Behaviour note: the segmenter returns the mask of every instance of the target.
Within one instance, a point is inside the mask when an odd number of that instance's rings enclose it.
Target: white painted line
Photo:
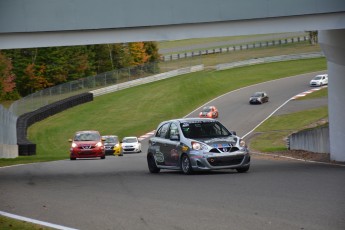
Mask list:
[[[276,112],[290,101],[293,100],[294,100],[299,97],[303,97],[306,96],[307,93],[311,93],[315,91],[322,89],[320,88],[325,88],[328,86],[324,86],[322,87],[313,89],[299,94],[295,96],[294,96],[285,102],[275,110],[267,117],[261,122],[250,131],[241,138],[244,138],[251,133],[264,122],[268,119]]]
[[[291,98],[286,101],[275,110],[267,117],[256,126],[250,131],[241,138],[244,138],[251,133],[258,127],[267,120],[276,112],[286,104],[293,99]]]
[[[298,75],[282,78],[269,81],[263,82],[262,82],[255,84],[247,86],[237,89],[234,90],[226,93],[215,98],[207,102],[201,106],[197,108],[188,114],[184,116],[184,118],[188,117],[188,116],[204,107],[205,106],[210,103],[228,94],[234,93],[240,90],[242,90],[250,87],[255,86],[262,84],[266,84],[264,83],[279,81],[285,79],[297,77],[300,77],[301,75],[305,75],[307,74],[302,74],[300,75]],[[319,72],[318,70],[317,72],[307,73],[308,74],[316,73]],[[325,87],[327,87],[326,85]]]
[[[31,223],[49,227],[62,230],[77,230],[77,229],[55,224],[50,223],[37,220],[25,217],[24,217],[17,215],[8,213],[1,211],[0,210],[0,215],[15,219]]]

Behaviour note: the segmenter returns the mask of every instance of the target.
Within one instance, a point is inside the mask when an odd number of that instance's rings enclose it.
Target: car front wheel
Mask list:
[[[184,154],[181,159],[181,168],[183,173],[188,175],[191,174],[192,174],[192,166],[189,158],[188,155]]]
[[[160,168],[157,167],[153,154],[149,153],[147,156],[147,160],[148,166],[150,173],[158,173],[160,172]]]

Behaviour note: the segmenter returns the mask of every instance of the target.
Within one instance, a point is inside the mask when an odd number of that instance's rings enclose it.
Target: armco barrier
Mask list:
[[[224,70],[233,68],[246,66],[259,64],[286,61],[294,60],[307,59],[324,57],[324,54],[320,52],[315,52],[317,53],[307,53],[297,54],[283,55],[270,57],[266,57],[253,59],[236,62],[220,64],[216,65],[216,70]]]
[[[288,143],[288,149],[293,150],[303,150],[311,152],[320,153],[330,153],[329,132],[329,127],[320,127],[314,129],[299,131],[301,132],[294,133],[289,136],[287,141]]]
[[[185,74],[204,70],[204,65],[195,65],[197,66],[193,66],[179,69],[167,72],[162,73],[147,77],[134,80],[114,85],[106,87],[91,91],[89,92],[93,93],[94,97],[117,91],[131,87],[148,83],[168,78]]]
[[[18,151],[18,155],[21,156],[36,155],[36,144],[30,142],[27,138],[27,128],[31,125],[48,117],[58,113],[67,109],[93,100],[93,93],[84,93],[82,94],[76,95],[54,103],[48,105],[40,108],[32,112],[26,113],[18,117],[17,122],[17,137]]]

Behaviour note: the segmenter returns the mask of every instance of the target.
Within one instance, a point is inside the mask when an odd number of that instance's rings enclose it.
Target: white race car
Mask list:
[[[135,152],[137,153],[141,152],[141,144],[137,137],[131,136],[133,137],[124,137],[121,143],[122,147],[122,149],[123,153],[130,152]]]
[[[328,74],[320,74],[322,75],[318,75],[313,78],[310,82],[310,86],[320,86],[327,85],[328,83]]]

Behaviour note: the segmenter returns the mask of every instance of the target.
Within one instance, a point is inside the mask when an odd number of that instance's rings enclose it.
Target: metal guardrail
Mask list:
[[[36,110],[42,107],[69,97],[107,86],[117,84],[135,79],[146,77],[150,74],[158,73],[158,66],[157,68],[158,63],[149,63],[144,65],[120,69],[80,79],[62,84],[58,85],[45,89],[39,91],[22,98],[14,102],[11,106],[9,110],[17,116]]]
[[[307,53],[299,54],[285,55],[269,57],[259,58],[242,61],[230,63],[220,64],[216,65],[216,70],[222,70],[251,65],[259,64],[276,62],[293,60],[308,59],[315,58],[324,57],[324,55],[321,51],[316,53]]]
[[[95,90],[89,92],[93,93],[94,97],[117,91],[131,87],[148,83],[172,77],[185,74],[204,70],[204,65],[196,65],[198,66],[194,66],[175,70],[147,77],[134,80],[114,85]]]
[[[288,149],[291,150],[303,150],[318,153],[330,153],[329,129],[329,127],[328,126],[326,127],[319,127],[314,129],[308,130],[304,130],[291,134],[287,139]]]
[[[302,37],[288,38],[284,39],[268,41],[264,41],[253,43],[246,44],[242,45],[236,45],[219,48],[210,49],[194,51],[189,52],[179,53],[167,55],[162,56],[162,61],[170,61],[182,59],[186,58],[190,58],[199,56],[212,54],[223,53],[231,52],[235,51],[252,49],[257,48],[261,48],[265,47],[281,45],[286,44],[304,42],[309,40],[308,36],[304,36]]]

